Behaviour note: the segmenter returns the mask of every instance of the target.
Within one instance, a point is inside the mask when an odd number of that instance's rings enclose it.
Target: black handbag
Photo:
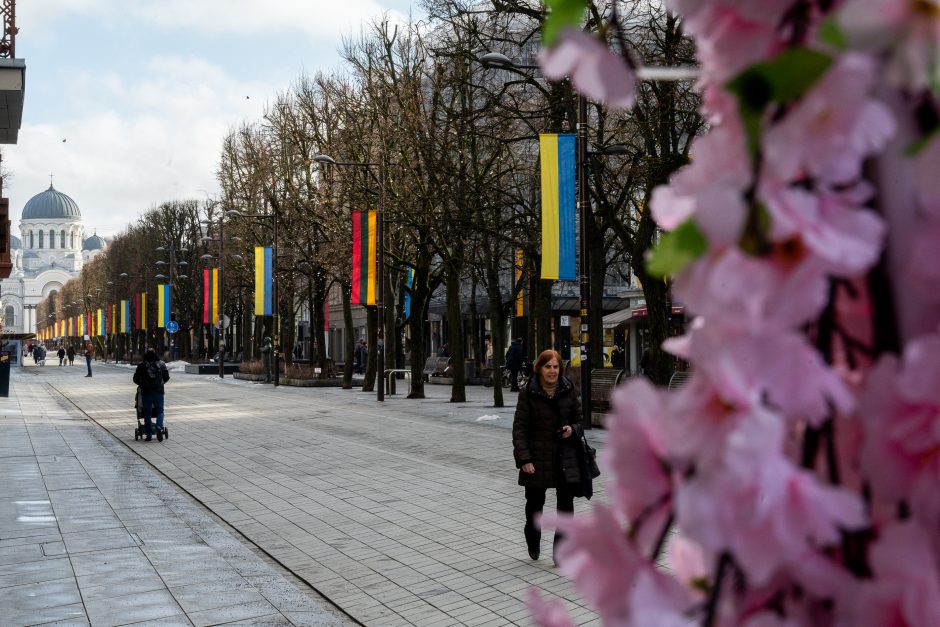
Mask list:
[[[582,442],[585,462],[588,471],[592,479],[599,477],[601,473],[596,460],[596,449],[590,446],[582,432]]]

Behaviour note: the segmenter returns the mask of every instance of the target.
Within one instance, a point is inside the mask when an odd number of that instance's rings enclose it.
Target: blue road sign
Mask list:
[[[167,332],[171,334],[178,332],[179,326],[178,322],[174,321],[168,321],[166,328]]]

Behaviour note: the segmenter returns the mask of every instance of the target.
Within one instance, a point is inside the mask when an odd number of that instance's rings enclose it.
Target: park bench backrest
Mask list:
[[[431,375],[435,373],[437,367],[437,363],[440,357],[434,356],[430,356],[426,361],[423,370],[423,374],[427,375]]]
[[[624,370],[606,368],[608,369],[591,369],[591,391],[592,411],[607,411],[610,407],[610,396],[615,387],[620,384],[624,376]]]

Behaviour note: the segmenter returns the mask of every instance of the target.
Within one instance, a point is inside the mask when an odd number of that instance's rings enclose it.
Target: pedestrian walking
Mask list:
[[[84,377],[92,377],[92,371],[91,366],[95,351],[95,348],[93,344],[90,340],[87,340],[84,345],[84,349],[83,352],[85,357],[87,368],[87,373]]]
[[[65,360],[66,354],[65,349],[60,345],[58,349],[57,354],[59,361],[59,366],[63,366]]]
[[[511,391],[519,391],[518,383],[519,377],[519,373],[525,360],[525,356],[522,344],[522,338],[520,337],[513,340],[506,354],[506,366],[510,373],[510,379]]]
[[[75,354],[75,350],[70,343],[66,349],[66,353],[68,361],[70,366],[73,365]]]
[[[165,384],[170,377],[166,364],[160,359],[154,349],[148,348],[141,362],[137,367],[133,376],[133,381],[139,386],[140,410],[145,422],[146,441],[151,441],[154,429],[152,413],[156,412],[156,429],[158,442],[163,440],[163,431],[165,402]]]
[[[361,339],[354,354],[354,368],[357,374],[363,374],[367,365],[368,353],[368,348],[365,341]]]
[[[564,374],[564,366],[560,354],[553,350],[546,350],[539,355],[534,365],[534,373],[519,394],[512,431],[515,463],[520,470],[518,483],[525,488],[525,521],[524,534],[530,558],[535,560],[539,559],[541,535],[534,518],[542,512],[548,488],[556,491],[556,508],[558,512],[573,512],[573,499],[577,496],[591,496],[584,486],[581,465],[583,429],[581,425],[581,401],[573,384]],[[564,535],[556,531],[553,543],[553,557],[557,565],[556,550]]]

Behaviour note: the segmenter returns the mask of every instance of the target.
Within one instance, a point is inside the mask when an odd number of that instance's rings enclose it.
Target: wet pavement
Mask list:
[[[155,470],[134,481],[158,481],[175,486],[179,499],[193,500],[300,581],[301,595],[319,594],[357,622],[367,625],[531,625],[525,602],[530,587],[563,600],[578,625],[600,623],[551,563],[551,532],[543,534],[542,560],[529,560],[523,538],[523,490],[517,485],[509,430],[515,397],[507,392],[508,408],[492,408],[492,388],[470,388],[465,403],[448,403],[450,387],[427,385],[428,399],[409,400],[401,393],[377,404],[374,393],[334,388],[289,388],[173,372],[166,390],[168,441],[135,442],[132,373],[127,367],[97,365],[92,380],[58,367],[28,368],[19,375],[36,402],[57,407],[64,413],[80,412],[102,428],[93,439],[109,441],[132,461],[137,455]],[[223,555],[215,566],[231,565],[231,576],[210,576],[209,558],[182,548],[175,555],[190,555],[191,584],[177,579],[179,566],[165,566],[160,591],[147,604],[190,618],[234,606],[261,615],[266,601],[286,620],[325,620],[323,611],[299,617],[294,606],[281,607],[252,571],[240,572],[240,564]],[[104,542],[95,551],[138,551],[159,573],[164,559],[174,560],[174,547],[193,539],[187,533],[151,540],[147,516],[161,508],[149,501],[135,502],[129,490],[113,513],[122,526],[100,513],[98,533],[62,530],[61,535],[76,533],[74,542]],[[76,488],[89,480],[73,466],[67,481]],[[604,499],[605,477],[595,484],[595,498]],[[174,489],[142,490],[163,499]],[[603,430],[589,435],[595,445],[603,446]],[[79,606],[64,592],[61,607]],[[576,499],[576,513],[590,506],[582,499]],[[207,597],[215,600],[211,609],[199,605]],[[137,570],[133,561],[116,571]],[[257,618],[244,616],[244,624],[256,624]],[[112,493],[97,488],[107,500]],[[546,511],[555,503],[550,495]]]
[[[103,625],[344,625],[356,623],[262,555],[234,531],[216,519],[124,445],[95,424],[47,384],[53,368],[14,370],[10,397],[0,400],[0,625]],[[55,368],[61,380],[78,376],[79,368]]]

